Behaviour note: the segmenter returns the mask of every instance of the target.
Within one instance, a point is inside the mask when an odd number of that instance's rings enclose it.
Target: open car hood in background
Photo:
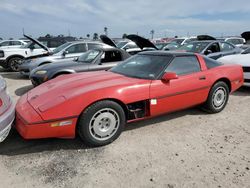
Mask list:
[[[243,32],[241,35],[243,39],[244,38],[246,41],[250,40],[250,31],[245,31],[247,32]]]
[[[37,40],[24,34],[24,37],[28,38],[29,40],[38,45],[45,50],[49,52],[51,52],[51,50],[46,46]]]
[[[137,35],[131,34],[132,35],[127,35],[126,38],[136,43],[137,46],[143,50],[143,48],[153,48],[157,50],[158,50],[156,46],[151,42],[147,39],[144,38]]]
[[[215,40],[217,39],[213,37],[208,35],[198,35],[197,38],[197,40],[201,41],[204,40]]]
[[[100,40],[101,38],[102,42],[108,45],[115,47],[117,47],[115,43],[108,37],[105,35],[100,35]]]

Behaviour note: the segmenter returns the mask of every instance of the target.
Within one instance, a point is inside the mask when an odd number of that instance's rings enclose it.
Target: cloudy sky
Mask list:
[[[123,33],[138,33],[143,36],[148,37],[151,29],[155,30],[155,37],[195,35],[200,34],[210,34],[215,36],[228,35],[238,35],[247,30],[250,30],[250,0],[244,0],[187,0],[123,0],[121,1],[115,0],[24,0],[0,0],[0,37],[4,38],[15,37],[13,38],[21,37],[23,28],[27,34],[37,37],[49,33],[55,35],[62,34],[66,35],[70,32],[72,36],[85,37],[87,33],[92,36],[94,32],[101,34],[105,26],[107,27],[109,36],[114,37],[121,37]]]

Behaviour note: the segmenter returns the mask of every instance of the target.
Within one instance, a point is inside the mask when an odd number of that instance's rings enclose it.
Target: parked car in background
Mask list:
[[[242,52],[242,49],[237,47],[230,43],[225,42],[221,42],[212,40],[206,41],[206,40],[204,41],[195,41],[184,45],[177,49],[178,51],[182,51],[198,53],[205,55],[213,59],[217,59],[223,56],[235,54],[238,54]]]
[[[36,86],[51,79],[55,78],[58,76],[65,74],[70,74],[74,73],[94,71],[103,70],[107,70],[115,66],[122,61],[123,61],[131,56],[125,51],[118,48],[113,47],[109,46],[100,47],[92,50],[88,51],[75,60],[69,60],[58,63],[47,64],[39,67],[33,70],[30,75],[30,78],[33,85]]]
[[[175,43],[181,46],[182,45],[186,44],[190,42],[198,40],[197,39],[197,37],[178,37],[180,38],[176,38],[171,41],[171,43]]]
[[[145,119],[198,105],[202,105],[204,109],[210,113],[218,113],[224,109],[228,101],[230,93],[238,89],[243,83],[243,74],[241,66],[237,65],[224,65],[210,59],[197,54],[189,53],[172,53],[161,51],[151,51],[149,52],[142,52],[128,59],[114,67],[108,71],[99,71],[66,75],[60,76],[37,87],[22,96],[19,100],[16,106],[16,129],[23,138],[27,139],[50,138],[54,137],[59,138],[73,138],[78,134],[86,144],[94,146],[100,146],[108,144],[112,142],[119,137],[126,123]]]
[[[18,48],[27,44],[27,41],[21,40],[2,40],[4,41],[0,41],[0,49],[3,48]]]
[[[14,121],[15,117],[15,105],[11,98],[8,94],[6,90],[6,83],[4,79],[0,76],[0,142],[3,142],[7,137],[11,129],[13,121]]]
[[[241,54],[231,55],[219,58],[218,61],[223,63],[224,64],[237,64],[242,66],[243,67],[244,77],[244,86],[250,86],[250,48],[248,48],[248,49],[242,52]]]
[[[73,42],[69,42],[64,44],[52,51],[52,52],[49,56],[47,55],[43,57],[31,58],[26,59],[18,66],[18,70],[21,74],[25,76],[29,76],[31,71],[36,68],[42,65],[58,62],[64,59],[71,60],[78,57],[83,53],[91,49],[94,49],[100,47],[109,46],[105,44],[100,42],[90,41],[75,41]]]
[[[171,50],[175,50],[179,48],[181,46],[179,44],[170,42],[166,42],[162,43],[163,42],[159,43],[156,43],[155,46],[156,46],[158,50],[167,50],[165,51]]]
[[[239,37],[229,37],[227,38],[217,38],[217,40],[223,42],[223,41],[226,42],[233,44],[238,47],[242,47],[245,43],[247,41],[243,38]]]
[[[51,49],[50,49],[37,40],[30,37],[26,35],[23,35],[27,38],[31,41],[31,42],[19,48],[8,48],[0,49],[0,66],[1,66],[6,69],[8,69],[14,71],[18,71],[18,67],[24,58],[36,55],[46,54],[50,54],[52,52]]]
[[[51,49],[56,48],[67,42],[69,42],[76,41],[77,39],[76,37],[66,36],[61,35],[55,36],[47,35],[43,37],[39,37],[37,40],[43,44]]]

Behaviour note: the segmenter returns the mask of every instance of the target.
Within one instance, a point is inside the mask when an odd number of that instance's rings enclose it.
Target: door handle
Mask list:
[[[206,80],[206,76],[201,76],[200,75],[199,80]]]

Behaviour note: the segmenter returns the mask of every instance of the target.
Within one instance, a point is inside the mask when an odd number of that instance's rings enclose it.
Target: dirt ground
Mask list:
[[[230,96],[229,102],[224,111],[218,114],[209,115],[196,108],[186,110],[145,121],[128,125],[120,137],[113,143],[107,146],[98,148],[89,148],[84,145],[79,138],[73,140],[53,139],[24,141],[14,129],[6,141],[0,144],[0,187],[20,187],[24,188],[37,187],[64,187],[68,188],[75,187],[162,187],[167,188],[188,187],[225,187],[250,188],[250,88],[242,88]],[[32,88],[30,81],[22,77],[17,73],[7,73],[1,72],[0,74],[6,79],[11,96],[16,100],[23,94]]]

